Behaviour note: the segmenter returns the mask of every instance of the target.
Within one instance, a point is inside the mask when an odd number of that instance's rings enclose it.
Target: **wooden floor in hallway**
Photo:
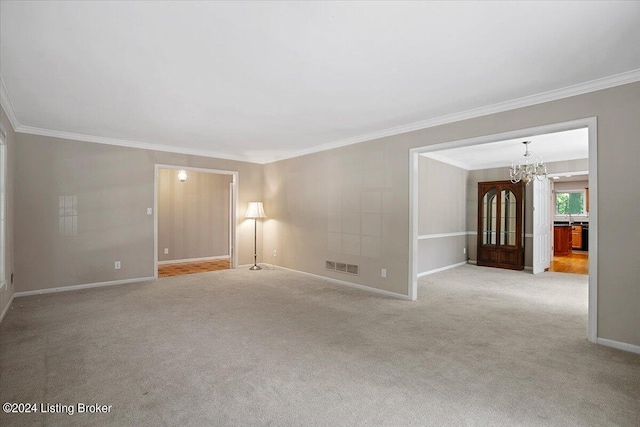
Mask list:
[[[216,259],[216,260],[193,262],[165,264],[158,266],[158,278],[206,272],[228,269],[230,268],[230,263],[229,259]]]
[[[556,255],[553,258],[549,271],[569,273],[586,275],[588,272],[588,252],[573,252],[572,254],[560,256]]]

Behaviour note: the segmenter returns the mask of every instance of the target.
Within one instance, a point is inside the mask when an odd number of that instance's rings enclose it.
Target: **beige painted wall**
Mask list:
[[[449,233],[466,233],[466,199],[468,171],[424,156],[419,156],[418,163],[418,232],[419,236]],[[466,246],[466,235],[458,235],[424,239],[418,239],[418,274],[464,262],[468,259],[464,250]]]
[[[11,275],[14,270],[15,257],[14,251],[15,197],[15,186],[14,182],[15,168],[16,135],[12,126],[4,110],[0,106],[0,121],[7,134],[7,199],[6,236],[6,255],[5,259],[6,285],[0,292],[0,315],[8,309],[8,305],[14,292],[14,283],[11,282]]]
[[[264,254],[271,254],[275,249],[279,253],[275,260],[277,264],[299,270],[376,287],[398,293],[407,292],[402,277],[406,277],[406,239],[408,232],[407,218],[403,215],[408,207],[408,200],[393,189],[401,185],[406,159],[397,158],[392,149],[379,140],[291,159],[265,165],[265,207],[268,218],[264,223],[265,229]],[[354,276],[325,270],[325,259],[360,265],[360,276]],[[388,268],[388,279],[380,278],[380,268]]]
[[[243,218],[249,201],[262,199],[263,166],[258,164],[82,142],[17,133],[16,158],[15,286],[17,292],[154,276],[154,220],[145,211],[154,205],[154,164],[161,164],[238,171],[238,208],[236,218],[237,224],[239,264],[248,264],[253,262],[253,224]],[[77,235],[61,233],[59,196],[77,196]],[[121,270],[114,270],[115,260],[121,260]]]
[[[636,188],[637,174],[636,159],[640,157],[640,119],[640,83],[633,83],[591,93],[334,149],[265,165],[265,202],[271,218],[265,222],[264,253],[278,249],[277,263],[287,267],[407,295],[409,279],[409,149],[423,146],[597,116],[598,120],[599,213],[598,336],[640,346],[640,284],[640,263],[628,263],[630,254],[640,254],[640,227],[635,227],[640,206],[640,193]],[[361,214],[373,208],[379,212],[375,219],[380,219],[378,239],[358,233],[356,216],[343,214]],[[342,257],[361,265],[361,276],[340,275],[324,270],[324,259]],[[380,277],[380,268],[388,268],[388,278]]]
[[[170,169],[159,169],[158,178],[158,257],[159,261],[187,259],[229,255],[229,185],[232,181],[232,175],[188,171],[188,179],[182,183],[178,178],[178,170]],[[169,254],[164,254],[165,247],[169,250]]]

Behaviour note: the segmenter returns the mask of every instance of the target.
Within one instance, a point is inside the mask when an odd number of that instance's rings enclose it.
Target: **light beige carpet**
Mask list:
[[[97,426],[224,426],[447,425],[640,426],[640,356],[588,343],[586,339],[587,277],[549,272],[537,277],[527,273],[466,266],[420,279],[418,302],[402,301],[340,286],[311,277],[283,270],[230,270],[163,279],[155,282],[18,298],[0,326],[0,401],[56,404],[97,403],[113,406],[109,414],[62,414],[0,415],[1,426]]]

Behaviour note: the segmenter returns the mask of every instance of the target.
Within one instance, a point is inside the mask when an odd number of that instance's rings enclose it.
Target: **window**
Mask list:
[[[565,215],[569,214],[574,215],[582,215],[586,213],[585,198],[585,191],[565,191],[563,192],[556,192],[556,214],[561,215]]]

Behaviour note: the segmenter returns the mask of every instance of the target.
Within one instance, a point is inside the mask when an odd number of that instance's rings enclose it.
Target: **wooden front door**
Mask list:
[[[478,182],[478,208],[477,265],[519,270],[524,269],[524,202],[523,197],[524,193],[522,183],[512,183],[508,181]]]

